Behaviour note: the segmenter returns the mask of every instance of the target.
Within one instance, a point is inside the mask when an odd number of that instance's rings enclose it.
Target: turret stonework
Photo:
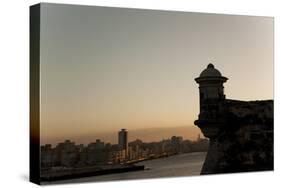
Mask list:
[[[203,70],[199,77],[194,79],[199,85],[200,107],[200,112],[198,118],[194,123],[196,125],[200,128],[205,137],[209,138],[210,143],[207,155],[202,169],[200,174],[230,173],[235,172],[261,171],[266,170],[273,170],[273,100],[253,101],[243,101],[226,99],[223,85],[228,79],[221,74],[214,66],[213,64],[209,64],[205,70]]]

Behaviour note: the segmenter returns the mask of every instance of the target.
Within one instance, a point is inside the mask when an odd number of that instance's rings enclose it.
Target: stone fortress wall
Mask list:
[[[226,99],[223,90],[223,83],[227,81],[228,79],[222,76],[220,72],[211,64],[194,80],[199,84],[200,100],[200,113],[197,120],[194,122],[201,130],[205,137],[209,138],[210,143],[207,155],[202,169],[201,174],[207,174],[226,173],[241,172],[256,171],[273,170],[273,100],[253,101],[243,101]]]

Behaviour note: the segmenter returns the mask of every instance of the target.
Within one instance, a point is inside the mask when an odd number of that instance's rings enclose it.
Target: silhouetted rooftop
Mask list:
[[[215,69],[214,65],[210,63],[211,64],[208,64],[207,68],[202,71],[200,75],[200,77],[220,77],[222,76],[220,72],[216,69]]]

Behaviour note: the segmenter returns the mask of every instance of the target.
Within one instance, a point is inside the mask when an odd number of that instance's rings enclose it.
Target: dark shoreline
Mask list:
[[[141,161],[135,165],[145,165],[145,170],[132,171],[121,173],[111,173],[103,175],[90,176],[78,178],[58,180],[56,181],[42,181],[40,185],[45,185],[66,184],[71,183],[94,182],[103,182],[112,181],[131,180],[146,179],[159,178],[176,177],[199,176],[204,160],[206,156],[206,152],[192,152],[188,153],[182,153],[178,155],[169,156],[169,157],[150,160]],[[161,168],[166,165],[167,165],[167,168]],[[175,172],[175,171],[176,169],[179,169]],[[175,164],[175,166],[172,165]]]
[[[128,172],[135,171],[145,170],[145,166],[143,165],[138,165],[136,164],[144,161],[151,160],[152,160],[169,157],[172,156],[177,155],[179,154],[164,154],[166,155],[155,156],[127,162],[126,164],[122,164],[108,168],[99,168],[95,167],[83,168],[76,168],[65,170],[59,171],[55,171],[41,174],[40,181],[43,182],[48,182],[62,180],[74,179],[87,177],[111,174]]]
[[[118,173],[122,173],[127,172],[144,170],[144,165],[120,165],[120,166],[108,168],[100,169],[94,168],[78,169],[74,169],[68,170],[61,172],[54,172],[42,175],[41,175],[40,179],[41,183],[43,182],[47,183],[48,182],[60,180],[74,179],[79,178],[94,176],[110,174]]]
[[[157,156],[150,157],[142,159],[136,161],[132,161],[125,164],[122,164],[118,165],[108,168],[109,167],[101,168],[94,167],[84,168],[77,168],[66,170],[60,171],[56,171],[43,174],[41,173],[40,181],[44,184],[48,184],[48,182],[52,182],[62,180],[76,179],[94,176],[104,175],[129,172],[145,170],[145,166],[143,165],[138,165],[138,163],[145,161],[155,160],[156,159],[167,158],[173,156],[179,155],[185,153],[178,153],[176,154],[168,154]],[[187,152],[190,153],[197,153],[195,152]]]

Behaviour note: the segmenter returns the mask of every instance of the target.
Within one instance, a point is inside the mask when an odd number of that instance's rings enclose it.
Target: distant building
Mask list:
[[[75,142],[71,142],[70,140],[66,140],[63,142],[58,144],[54,149],[55,163],[56,165],[69,167],[74,166],[78,158],[78,152],[79,148],[76,147]]]
[[[104,142],[101,142],[100,139],[96,139],[96,149],[104,149],[105,145]]]
[[[52,147],[51,144],[47,144],[43,146],[41,146],[41,160],[40,158],[41,162],[41,166],[42,168],[49,167],[54,165],[54,156],[52,151]]]
[[[122,153],[122,157],[123,155],[126,159],[128,155],[128,133],[126,129],[121,129],[118,133],[118,144],[120,148],[123,152]]]
[[[244,101],[225,99],[223,84],[229,79],[221,75],[221,74],[214,66],[214,65],[210,63],[195,81],[199,84],[200,106],[200,113],[197,120],[194,122],[201,130],[205,137],[210,138],[210,143],[207,156],[202,169],[201,174],[205,174],[222,173],[273,170],[273,100],[255,101]]]
[[[179,153],[182,149],[182,142],[183,138],[179,136],[180,137],[174,136],[172,136],[171,139],[171,146],[174,153]]]
[[[128,146],[128,133],[126,129],[121,129],[118,133],[118,145],[119,145],[121,149],[127,150]]]

